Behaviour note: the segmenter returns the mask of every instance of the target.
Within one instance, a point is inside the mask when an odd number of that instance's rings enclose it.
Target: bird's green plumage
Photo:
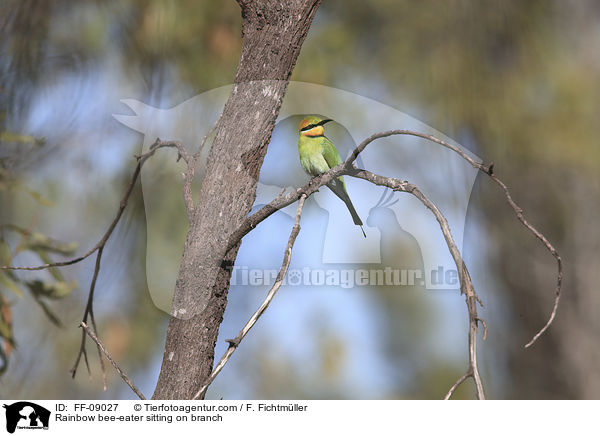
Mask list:
[[[342,163],[342,161],[338,151],[334,145],[324,134],[323,124],[332,120],[324,120],[315,116],[309,116],[303,120],[300,126],[300,133],[298,145],[299,156],[302,168],[309,174],[313,176],[319,175]],[[346,205],[352,217],[355,224],[361,226],[361,231],[363,224],[352,203],[347,192],[343,176],[340,176],[327,185]]]

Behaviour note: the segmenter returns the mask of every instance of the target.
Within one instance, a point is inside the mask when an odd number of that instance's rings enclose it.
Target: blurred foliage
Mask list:
[[[0,270],[0,337],[3,341],[0,345],[0,357],[2,361],[0,368],[0,376],[7,370],[9,356],[16,344],[13,332],[13,318],[11,310],[11,299],[8,294],[22,298],[24,294],[24,289],[28,291],[50,321],[57,326],[62,326],[61,320],[52,310],[48,304],[48,300],[59,300],[69,295],[78,284],[74,281],[67,282],[59,268],[50,268],[49,273],[50,277],[43,279],[31,279],[24,275],[18,275],[14,270]],[[51,255],[71,256],[77,248],[77,243],[64,243],[53,239],[42,233],[33,231],[14,224],[0,224],[0,266],[7,266],[13,265],[12,259],[20,254],[28,252],[34,255],[37,263],[53,263]],[[39,207],[51,207],[52,203],[41,194],[30,188],[19,179],[13,176],[6,166],[7,159],[0,158],[0,198],[3,204],[7,204],[6,197],[27,194],[35,200]],[[4,131],[0,136],[0,143],[5,151],[13,143],[37,144],[41,141],[30,140],[31,136],[14,134],[7,135]],[[15,240],[13,249],[7,240]]]
[[[465,253],[468,264],[484,259],[485,266],[472,270],[474,282],[484,300],[494,302],[481,312],[490,327],[480,360],[491,398],[600,398],[600,352],[598,348],[600,296],[592,292],[599,280],[600,246],[597,228],[600,158],[598,114],[600,110],[599,3],[595,1],[500,0],[468,1],[327,0],[321,5],[291,79],[337,87],[368,96],[405,111],[444,132],[494,164],[498,175],[506,181],[531,222],[555,243],[565,262],[565,293],[555,324],[534,348],[525,352],[521,347],[544,322],[551,309],[555,273],[552,259],[532,236],[524,232],[495,187],[478,177],[472,198],[465,238]],[[44,141],[25,129],[41,86],[69,75],[90,76],[107,59],[120,59],[121,75],[141,83],[145,100],[167,108],[197,93],[232,82],[240,50],[240,15],[235,1],[57,1],[7,0],[0,5],[0,165],[1,223],[20,226],[1,230],[0,255],[9,260],[19,252],[29,251],[41,259],[75,249],[48,238],[53,222],[40,222],[41,229],[5,219],[22,204],[18,196],[28,195],[40,206],[60,202],[69,183],[47,184],[43,192],[29,187],[37,168],[60,168],[61,152],[71,140],[69,132]],[[120,240],[113,253],[136,253],[104,267],[109,280],[117,266],[127,269],[127,295],[98,300],[101,332],[114,350],[135,371],[147,371],[150,360],[161,353],[164,315],[153,308],[144,285],[143,205],[138,194],[122,231],[132,237]],[[427,324],[437,315],[419,292],[400,298],[392,292],[372,293],[384,323],[381,354],[403,372],[390,381],[392,397],[439,398],[461,373],[461,360],[425,352],[416,345],[424,336],[434,334]],[[299,374],[303,363],[280,357],[275,344],[266,355],[260,348],[276,342],[274,331],[270,341],[253,346],[253,364],[237,368],[232,383],[251,374],[254,386],[248,395],[265,397],[340,398],[360,394],[344,388],[344,381],[335,376],[347,361],[352,340],[335,334],[314,335],[320,364],[310,381]],[[0,311],[1,359],[9,355],[19,329],[38,320],[19,320],[11,313],[12,297],[26,288],[43,309],[50,298],[67,293],[73,280],[55,270],[49,282],[31,276],[2,273]],[[95,243],[93,237],[112,210],[131,168],[126,165],[107,175],[102,190],[92,184],[81,196],[88,196],[78,234],[90,238],[78,241],[82,247]],[[12,396],[99,396],[97,385],[56,386],[51,383],[22,389],[24,367],[15,369],[5,387]],[[45,332],[44,346],[37,349],[54,359],[51,366],[30,373],[65,372],[77,344],[76,331],[60,336]],[[76,326],[85,296],[68,294],[57,316]],[[35,353],[24,351],[21,360],[33,364]],[[469,398],[472,393],[466,385],[455,394]],[[89,265],[78,270],[89,281]],[[8,231],[15,242],[8,244]]]

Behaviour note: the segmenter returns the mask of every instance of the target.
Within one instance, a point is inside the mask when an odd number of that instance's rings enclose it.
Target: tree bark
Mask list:
[[[254,201],[259,173],[290,76],[320,0],[239,0],[243,22],[241,55],[233,87],[217,127],[215,139],[209,155],[206,174],[199,193],[198,204],[188,233],[174,294],[173,311],[169,324],[160,374],[153,399],[190,399],[198,390],[211,372],[214,361],[214,349],[226,306],[231,268],[239,247],[239,243],[223,258],[230,236],[247,216]]]

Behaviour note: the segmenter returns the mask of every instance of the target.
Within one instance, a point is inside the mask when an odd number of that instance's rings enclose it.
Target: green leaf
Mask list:
[[[70,294],[77,286],[77,282],[73,281],[69,283],[63,281],[53,282],[46,282],[39,280],[33,280],[35,281],[26,282],[26,284],[33,294],[38,297],[44,297],[54,299],[60,299]]]
[[[9,246],[4,239],[0,238],[0,265],[3,266],[9,265],[11,261],[12,257],[11,251]]]
[[[41,194],[38,192],[28,188],[26,188],[27,193],[35,200],[41,205],[45,206],[50,207],[54,204],[53,203]]]
[[[42,309],[51,322],[57,326],[58,327],[62,327],[63,324],[56,314],[55,315],[52,311],[42,299],[36,296],[35,300]]]
[[[12,331],[10,324],[6,323],[1,317],[0,319],[0,337],[1,337],[7,340],[12,343],[13,342]]]
[[[25,283],[29,288],[35,301],[42,309],[51,322],[57,326],[62,328],[62,323],[58,317],[49,307],[43,298],[45,297],[54,299],[63,297],[69,294],[76,286],[76,282],[67,283],[65,282],[56,282],[54,283],[44,282],[40,280],[30,281]]]
[[[73,254],[77,248],[77,243],[63,243],[53,239],[39,232],[32,232],[30,238],[27,244],[28,249],[38,252],[38,250],[55,253],[67,256]]]
[[[0,141],[5,142],[25,144],[29,144],[42,145],[45,143],[45,138],[41,137],[37,138],[30,135],[26,135],[8,131],[0,132]]]
[[[17,295],[22,298],[23,297],[23,293],[17,284],[15,280],[14,280],[6,273],[4,273],[0,272],[0,289],[7,289],[13,292]]]

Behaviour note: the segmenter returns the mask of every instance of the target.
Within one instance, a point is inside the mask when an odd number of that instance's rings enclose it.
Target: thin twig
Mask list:
[[[493,164],[488,167],[487,173],[484,169],[483,171],[487,174],[497,183],[504,192],[508,202],[513,209],[519,221],[535,235],[544,245],[549,252],[553,255],[556,260],[558,273],[555,291],[555,297],[552,311],[550,316],[546,323],[533,337],[524,347],[528,348],[535,343],[540,336],[549,328],[555,318],[558,307],[561,294],[561,289],[563,273],[562,264],[562,259],[552,244],[548,241],[546,237],[535,228],[524,218],[523,211],[514,201],[507,187],[493,172]]]
[[[466,300],[469,316],[469,368],[476,387],[476,395],[479,400],[485,400],[485,395],[483,385],[479,371],[477,360],[477,342],[478,324],[477,305],[478,299],[475,297],[467,297]],[[468,277],[468,272],[465,266],[465,273]],[[469,284],[472,288],[471,280],[469,276]]]
[[[93,330],[97,335],[97,331],[93,309],[93,304],[95,287],[99,273],[103,251],[106,244],[117,225],[126,207],[143,165],[156,151],[162,148],[176,148],[178,152],[178,156],[189,166],[191,159],[187,151],[179,141],[162,141],[158,137],[146,153],[136,156],[137,163],[128,185],[120,201],[118,210],[110,225],[102,237],[95,246],[83,255],[63,262],[48,263],[43,265],[32,267],[18,267],[6,266],[0,267],[0,269],[15,270],[41,270],[49,268],[66,266],[75,264],[87,258],[97,251],[97,254],[94,271],[88,294],[88,298],[82,321],[83,323],[87,323],[89,315],[92,322]],[[90,374],[91,373],[86,348],[86,337],[85,332],[82,332],[80,347],[74,365],[70,371],[73,378],[76,376],[77,370],[82,357]],[[98,348],[98,352],[103,376],[104,389],[106,390],[106,372],[100,348]]]
[[[485,321],[481,318],[478,317],[476,320],[476,321],[481,323],[483,325],[484,331],[483,336],[483,340],[486,340],[487,336],[487,325]]]
[[[468,378],[472,375],[470,371],[468,371],[460,377],[453,385],[449,390],[445,397],[444,396],[444,400],[449,400],[451,396],[457,387],[461,384]]]
[[[172,147],[177,148],[179,155],[187,164],[190,159],[187,152],[180,142],[176,141],[162,141],[158,138],[151,146],[148,152],[142,155],[136,157],[138,161],[129,185],[120,203],[119,210],[110,227],[101,240],[93,250],[88,253],[90,254],[97,250],[97,256],[93,276],[91,282],[86,306],[83,317],[83,322],[87,324],[88,314],[91,319],[94,332],[97,334],[97,329],[93,309],[94,294],[97,278],[99,274],[102,256],[104,248],[109,238],[117,224],[127,203],[143,164],[150,157],[160,148]],[[81,358],[83,355],[89,373],[89,364],[87,359],[86,342],[85,332],[82,332],[80,347],[74,365],[70,371],[73,379],[75,378]],[[102,372],[104,389],[107,390],[106,379],[106,371],[99,347],[98,352]],[[82,259],[88,256],[87,253]]]
[[[112,365],[120,376],[125,382],[132,390],[141,400],[147,400],[144,396],[122,369],[118,365],[111,356],[106,349],[103,344],[86,323],[82,321],[80,325],[83,329],[97,345],[98,347],[107,359]]]
[[[561,293],[562,277],[562,260],[554,246],[535,228],[524,218],[523,211],[514,201],[507,187],[494,173],[494,164],[485,165],[476,161],[470,157],[459,148],[431,135],[409,130],[391,130],[373,134],[361,142],[352,152],[345,162],[314,178],[307,184],[285,195],[281,194],[269,203],[245,219],[238,229],[232,233],[225,253],[229,252],[241,239],[261,222],[278,210],[293,203],[303,194],[310,196],[322,186],[328,183],[335,178],[345,174],[352,176],[356,170],[353,163],[361,152],[372,142],[379,139],[395,135],[406,135],[418,137],[434,142],[456,153],[468,162],[471,166],[487,175],[501,187],[509,204],[513,209],[520,222],[541,241],[557,262],[557,281],[555,291],[555,299],[552,311],[546,324],[537,332],[533,338],[525,347],[531,346],[549,327],[555,318]]]
[[[135,157],[138,162],[132,175],[128,186],[120,201],[118,210],[107,230],[97,244],[88,251],[84,255],[60,262],[49,263],[41,265],[30,267],[0,266],[0,270],[25,270],[30,271],[41,270],[50,268],[68,266],[83,261],[106,244],[120,219],[140,173],[141,168],[144,162],[156,152],[159,148],[170,147],[176,147],[186,163],[189,158],[186,151],[178,141],[162,141],[158,138],[152,145],[147,153]]]
[[[101,348],[97,347],[99,361],[100,363],[101,370],[103,382],[103,390],[106,391],[107,389],[107,377],[105,365],[104,360],[102,357]],[[93,311],[90,311],[90,319],[92,323],[93,330],[97,336],[98,329],[95,321],[95,317]],[[74,374],[73,372],[73,376],[74,378]]]
[[[200,145],[193,155],[193,159],[197,162],[200,157],[201,153],[208,138],[215,130],[222,116],[222,111],[221,113],[211,128],[206,134],[203,139]]]
[[[94,331],[97,335],[97,330],[94,318],[93,305],[95,287],[100,269],[102,255],[104,247],[100,247],[96,259],[93,276],[91,282],[88,294],[88,298],[85,309],[82,322],[87,323],[88,315],[91,317]],[[88,369],[88,374],[90,373],[89,362],[87,361],[86,342],[86,336],[83,330],[82,334],[79,351],[77,355],[76,360],[71,370],[70,371],[73,379],[76,375],[76,374],[80,360],[82,356],[85,358],[86,366]],[[104,386],[106,391],[106,372],[100,351],[98,348],[103,378]]]
[[[186,161],[187,165],[186,172],[182,174],[183,178],[183,193],[186,206],[188,221],[190,225],[193,221],[196,208],[193,198],[192,185],[195,175],[196,166],[206,142],[215,129],[221,117],[221,114],[218,119],[204,137],[199,146],[191,157]]]
[[[269,306],[275,295],[281,286],[290,264],[293,245],[300,230],[300,219],[306,196],[302,195],[299,202],[295,220],[285,251],[281,268],[272,287],[267,294],[266,298],[242,329],[234,339],[226,340],[230,345],[200,390],[194,395],[193,400],[201,398],[205,395],[207,389],[228,361],[241,342]]]
[[[180,141],[162,141],[158,138],[151,146],[148,152],[140,156],[135,157],[140,161],[145,160],[152,156],[158,149],[167,147],[176,148],[178,152],[178,156],[177,161],[182,158],[186,165],[186,172],[182,174],[183,181],[182,188],[188,221],[190,222],[195,210],[191,185],[194,176],[196,159],[196,155],[190,156],[184,146]],[[204,145],[203,141],[200,147]]]
[[[485,395],[477,363],[477,334],[478,326],[477,303],[481,304],[473,286],[469,272],[466,265],[454,240],[447,220],[438,207],[421,192],[416,185],[393,178],[381,176],[365,170],[355,169],[351,175],[355,177],[363,179],[380,186],[385,186],[396,191],[410,193],[418,199],[433,213],[440,226],[444,238],[457,268],[461,285],[461,292],[465,295],[469,318],[469,333],[468,337],[469,345],[469,367],[467,371],[467,375],[461,382],[468,377],[472,377],[475,383],[477,398],[482,400],[485,399]]]

